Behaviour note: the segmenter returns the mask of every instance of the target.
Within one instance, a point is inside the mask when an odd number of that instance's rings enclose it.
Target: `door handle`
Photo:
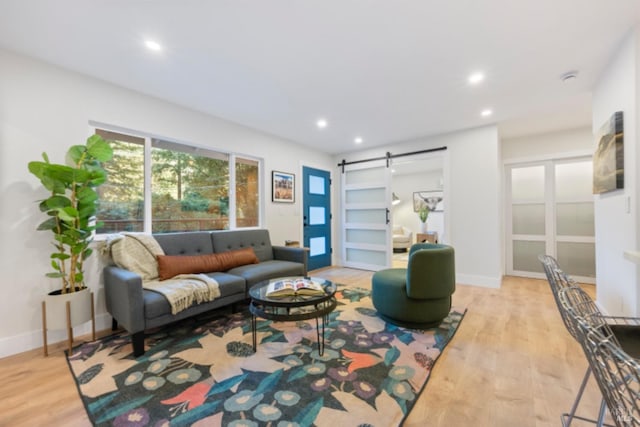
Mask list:
[[[387,207],[386,209],[386,224],[389,224],[390,222],[389,216],[390,212],[390,211]]]

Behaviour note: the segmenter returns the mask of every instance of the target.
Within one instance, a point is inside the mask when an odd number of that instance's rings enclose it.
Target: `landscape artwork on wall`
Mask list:
[[[426,205],[431,212],[442,212],[444,208],[444,202],[443,191],[420,191],[413,193],[413,204],[414,212],[418,212],[422,206]]]
[[[295,174],[276,171],[272,171],[272,202],[294,203]]]
[[[596,135],[597,146],[593,159],[593,194],[599,194],[624,188],[624,151],[623,112],[619,111],[614,113],[610,119],[602,126]]]

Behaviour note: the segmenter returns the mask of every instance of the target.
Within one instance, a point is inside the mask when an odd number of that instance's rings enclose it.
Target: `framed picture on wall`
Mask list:
[[[422,206],[427,206],[431,212],[442,212],[444,208],[443,195],[443,191],[420,191],[413,193],[413,204],[414,212],[418,212]]]
[[[608,121],[601,127],[596,135],[597,148],[593,157],[593,194],[599,194],[624,188],[624,143],[623,120],[623,112],[619,111],[614,113]]]
[[[272,171],[272,201],[282,203],[294,203],[295,183],[295,175],[291,173]]]

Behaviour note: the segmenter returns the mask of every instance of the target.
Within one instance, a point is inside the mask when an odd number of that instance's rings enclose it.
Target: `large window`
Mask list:
[[[157,139],[136,137],[99,129],[95,131],[113,142],[114,159],[103,166],[108,172],[108,180],[100,189],[100,207],[97,218],[105,223],[98,233],[107,233],[123,231],[150,231],[156,233],[180,231],[212,230],[259,226],[260,198],[260,164],[258,160]],[[235,181],[235,191],[230,191],[232,181]],[[148,189],[145,185],[145,177],[149,180]]]
[[[96,232],[101,233],[106,233],[124,231],[144,231],[144,153],[145,139],[97,129],[96,133],[111,141],[114,155],[111,161],[103,165],[108,174],[108,181],[98,188],[99,200],[98,219],[104,222],[104,226]]]
[[[259,163],[254,160],[237,157],[235,163],[236,212],[236,222],[238,227],[250,227],[259,225]]]

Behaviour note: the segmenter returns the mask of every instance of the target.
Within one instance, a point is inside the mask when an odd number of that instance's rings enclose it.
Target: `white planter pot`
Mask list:
[[[426,233],[427,229],[427,222],[425,221],[426,222],[421,222],[421,233]]]
[[[93,294],[89,288],[76,292],[63,294],[57,293],[51,293],[46,295],[42,304],[44,355],[48,355],[47,340],[47,330],[55,330],[66,329],[68,336],[69,352],[72,348],[73,338],[73,327],[92,321],[92,332],[93,340],[95,340],[95,322],[94,313]]]
[[[92,293],[88,287],[78,292],[54,295],[50,294],[45,296],[47,329],[51,330],[62,329],[66,329],[68,326],[74,327],[92,320],[91,311],[91,303]],[[66,304],[68,300],[70,302],[71,316],[71,320],[70,325],[67,324]]]

